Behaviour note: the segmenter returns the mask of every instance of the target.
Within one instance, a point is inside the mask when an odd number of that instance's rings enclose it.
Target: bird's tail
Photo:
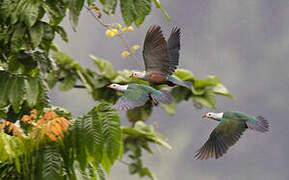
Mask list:
[[[172,76],[168,78],[168,81],[172,82],[173,84],[185,87],[189,89],[191,89],[193,84],[192,82],[188,81],[183,81],[176,78]]]
[[[151,96],[154,102],[157,104],[157,103],[170,104],[172,103],[172,97],[169,91],[165,90],[158,90],[160,91],[160,95],[151,94]]]
[[[256,123],[253,125],[254,124],[249,124],[248,126],[249,128],[257,131],[262,132],[264,133],[269,131],[269,124],[268,120],[267,120],[262,116],[258,116],[254,119],[256,119]]]

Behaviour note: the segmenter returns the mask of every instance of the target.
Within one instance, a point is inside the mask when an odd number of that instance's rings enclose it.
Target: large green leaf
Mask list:
[[[65,53],[60,51],[56,51],[55,53],[54,51],[53,58],[59,62],[59,63],[64,64],[69,64],[74,62],[74,60],[69,56]]]
[[[39,9],[39,5],[41,4],[36,1],[29,1],[31,2],[27,4],[25,9],[24,10],[23,17],[24,21],[28,27],[32,27],[35,23],[38,17]]]
[[[216,107],[216,103],[214,91],[210,88],[211,89],[207,89],[205,93],[203,94],[205,95],[199,96],[193,96],[192,99],[197,102],[200,103],[205,106],[211,108],[215,109]]]
[[[41,22],[37,22],[33,27],[29,29],[29,32],[32,44],[33,44],[33,48],[35,48],[41,43],[44,32],[44,27],[42,23]]]
[[[25,82],[26,98],[27,101],[30,107],[34,107],[36,104],[38,100],[39,94],[39,79],[37,78],[30,78],[29,76]]]
[[[132,0],[120,0],[120,4],[122,16],[124,21],[126,25],[127,26],[131,25],[135,19],[135,14],[134,1]]]
[[[10,90],[11,83],[9,74],[8,73],[4,71],[0,71],[0,107],[6,106],[8,102],[8,97]]]
[[[60,82],[59,89],[63,91],[67,91],[73,88],[77,80],[77,75],[73,73],[68,73],[68,75]]]
[[[149,14],[151,10],[151,0],[139,0],[135,1],[135,10],[137,17],[136,15],[135,24],[138,28],[141,24],[142,24],[146,16],[149,15]]]
[[[18,52],[21,46],[22,46],[24,34],[25,34],[26,28],[24,27],[20,24],[19,23],[16,27],[16,29],[13,34],[11,40],[11,48],[13,52]]]
[[[126,25],[127,26],[131,25],[134,21],[137,27],[141,25],[146,16],[150,13],[151,9],[151,0],[140,0],[136,1],[132,0],[120,0],[120,4],[122,15],[123,18]]]
[[[61,165],[63,160],[61,156],[61,155],[57,149],[56,145],[50,144],[46,144],[45,147],[43,151],[43,161],[42,166],[43,164],[42,171],[42,178],[45,179],[60,179],[60,176],[59,176],[62,169],[62,167]]]
[[[185,81],[189,81],[187,80],[194,82],[195,78],[193,74],[191,74],[193,73],[189,71],[184,69],[177,69],[176,71],[175,69],[174,75],[180,79],[180,80]]]
[[[120,125],[120,120],[116,111],[111,109],[110,110],[110,105],[106,104],[101,104],[97,106],[97,108],[99,117],[102,121],[103,132],[106,152],[111,164],[113,164],[120,154],[120,150],[122,145],[122,141]]]
[[[229,97],[230,98],[234,99],[234,98],[230,93],[228,90],[223,84],[220,83],[216,85],[213,89],[216,94],[218,94]]]
[[[98,67],[100,71],[106,78],[110,79],[114,77],[115,77],[116,74],[112,65],[110,62],[101,58],[98,58],[92,55],[90,55],[91,58]]]
[[[84,0],[70,0],[69,7],[69,19],[72,26],[75,31],[78,23],[79,16],[84,4]]]
[[[219,78],[218,78],[214,76],[208,76],[208,77],[202,80],[195,80],[194,85],[195,88],[202,88],[208,86],[215,86],[220,83],[220,82]]]
[[[11,81],[10,82],[11,84],[8,97],[11,104],[13,108],[14,112],[18,113],[20,110],[22,104],[24,100],[25,94],[25,82],[23,77],[19,76],[13,76],[15,77],[11,77]]]

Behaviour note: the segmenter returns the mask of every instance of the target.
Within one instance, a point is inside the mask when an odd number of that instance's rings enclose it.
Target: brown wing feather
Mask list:
[[[145,68],[146,72],[157,72],[162,74],[166,76],[172,73],[172,68],[170,68],[170,63],[167,45],[167,43],[162,33],[160,26],[151,26],[148,31],[145,38],[144,42],[143,53],[143,57],[145,65]]]
[[[227,152],[228,149],[237,142],[243,133],[247,128],[245,121],[232,121],[228,121],[222,122],[214,129],[210,135],[210,136],[206,143],[196,152],[195,157],[195,158],[203,160],[203,159],[214,158],[214,157],[217,159]]]

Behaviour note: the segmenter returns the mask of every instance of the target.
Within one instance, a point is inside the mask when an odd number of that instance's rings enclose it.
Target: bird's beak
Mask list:
[[[111,85],[106,86],[109,88],[111,88]]]
[[[129,76],[132,77],[133,77],[133,72],[129,73]]]
[[[206,118],[207,116],[207,114],[205,114],[201,117]]]

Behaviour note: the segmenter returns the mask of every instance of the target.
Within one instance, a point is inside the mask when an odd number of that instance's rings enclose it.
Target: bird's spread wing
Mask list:
[[[170,63],[170,68],[174,70],[173,71],[176,69],[179,63],[179,57],[180,45],[181,29],[177,27],[174,27],[171,32],[170,36],[168,40],[168,48]]]
[[[146,102],[149,98],[148,94],[145,92],[141,90],[137,89],[130,89],[125,91],[122,97],[120,97],[113,107],[114,108],[118,110],[125,110],[125,111],[142,105],[146,103]]]
[[[162,74],[167,75],[171,74],[173,72],[171,68],[170,67],[170,62],[168,50],[166,41],[159,26],[151,26],[148,31],[145,38],[144,42],[143,53],[143,57],[145,65],[145,68],[146,72],[158,72]]]
[[[237,142],[243,133],[247,128],[246,122],[242,120],[238,121],[225,119],[223,117],[223,119],[210,135],[210,136],[206,143],[196,152],[195,157],[195,158],[200,159],[206,159],[215,157],[216,159],[220,157],[227,152],[228,149]]]

